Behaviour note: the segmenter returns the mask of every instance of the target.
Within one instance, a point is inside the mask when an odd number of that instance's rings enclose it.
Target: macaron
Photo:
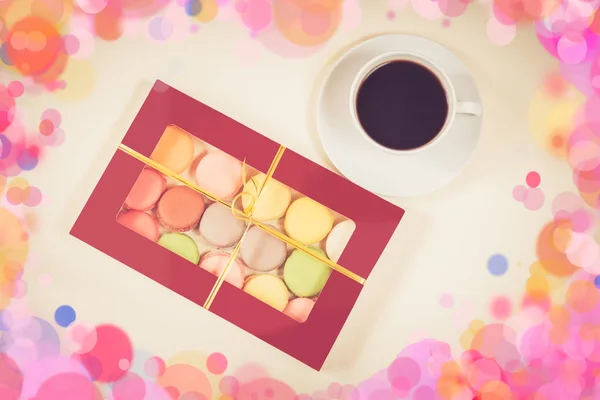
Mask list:
[[[158,241],[158,244],[197,265],[200,257],[198,249],[196,244],[192,238],[184,234],[178,233],[169,233],[162,235]]]
[[[198,163],[195,173],[196,181],[199,187],[224,200],[230,199],[238,192],[242,185],[242,163],[235,158],[221,151],[215,151],[207,154]]]
[[[291,300],[285,308],[283,312],[290,317],[300,323],[304,323],[307,319],[313,308],[315,304],[314,300],[307,298],[298,298]]]
[[[178,127],[170,124],[165,130],[153,152],[150,157],[154,161],[173,172],[178,174],[184,171],[192,163],[194,156],[194,143],[191,135]]]
[[[235,217],[230,208],[218,203],[214,203],[206,209],[201,219],[199,226],[199,233],[212,245],[219,248],[229,247],[237,243],[240,239],[244,232],[246,225],[245,221]]]
[[[161,225],[174,232],[182,232],[190,230],[197,225],[205,209],[205,204],[203,195],[186,186],[176,186],[166,190],[160,199],[156,208],[157,217]]]
[[[166,186],[166,178],[156,170],[149,168],[144,168],[135,183],[127,197],[124,204],[126,208],[141,211],[146,211],[152,209],[165,190]]]
[[[220,276],[231,256],[229,253],[218,251],[213,251],[202,256],[199,266],[216,276]],[[242,288],[244,281],[244,266],[240,261],[234,260],[228,271],[225,281],[238,288]]]
[[[286,244],[281,240],[265,231],[257,226],[252,226],[248,231],[240,247],[240,255],[245,264],[250,268],[256,271],[265,272],[273,270],[281,266],[285,261],[287,253]]]
[[[340,257],[356,228],[356,226],[354,222],[350,220],[346,220],[339,223],[333,227],[326,240],[325,247],[326,252],[329,259],[337,263]]]
[[[308,245],[319,242],[326,237],[332,228],[334,219],[330,209],[307,197],[303,197],[294,201],[289,207],[286,214],[284,224],[286,233],[292,238],[303,244]]]
[[[248,280],[247,280],[243,288],[244,291],[279,311],[283,311],[288,303],[289,299],[289,293],[286,286],[282,280],[275,275],[265,274],[251,276]]]
[[[154,242],[158,241],[159,233],[159,226],[155,219],[149,214],[141,211],[131,210],[118,215],[117,218],[117,222],[131,230],[141,235]]]
[[[294,250],[285,263],[283,273],[284,280],[290,290],[298,297],[313,297],[319,294],[324,287],[331,273],[330,267],[317,259],[310,256],[299,250]],[[325,253],[319,249],[311,248],[310,252],[326,257]]]
[[[260,188],[264,183],[266,179],[266,175],[261,173],[255,176],[244,185],[244,192],[250,194],[250,196],[242,196],[242,203],[245,212],[249,212],[254,201],[253,218],[259,221],[265,221],[279,219],[284,215],[291,201],[291,193],[288,187],[273,179],[269,179],[258,197],[258,192]]]

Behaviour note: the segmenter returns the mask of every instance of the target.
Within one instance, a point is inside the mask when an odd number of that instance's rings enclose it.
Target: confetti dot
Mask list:
[[[64,305],[57,308],[56,312],[54,317],[57,324],[62,327],[67,327],[71,325],[75,321],[76,317],[75,310],[71,307],[67,305]]]
[[[132,373],[127,373],[124,377],[115,383],[112,389],[113,400],[142,400],[153,397],[151,393],[147,393],[146,384],[142,378],[136,374]]]
[[[312,7],[308,8],[303,12],[300,20],[302,29],[304,33],[311,37],[320,37],[326,34],[329,30],[332,24],[332,18],[330,12],[325,8],[315,3]]]
[[[454,302],[453,296],[447,293],[444,294],[443,293],[439,300],[440,305],[445,308],[450,308],[453,306]]]
[[[399,357],[388,367],[387,374],[395,395],[393,398],[397,397],[406,397],[410,392],[420,381],[422,374],[421,368],[417,362],[411,358],[403,357]]]
[[[557,45],[557,52],[562,61],[568,64],[578,64],[584,60],[587,54],[588,48],[585,38],[579,33],[574,31],[570,31],[559,38]]]
[[[491,17],[488,21],[486,28],[487,35],[492,43],[500,46],[504,46],[512,42],[516,35],[516,25],[512,24],[507,25],[500,22],[497,18]]]
[[[511,302],[509,298],[502,296],[495,298],[491,303],[490,310],[493,317],[499,320],[503,321],[507,319],[510,315],[512,310],[512,306]]]
[[[251,32],[257,32],[266,28],[272,21],[273,14],[270,2],[266,0],[248,0],[244,3],[246,4],[245,9],[242,14],[242,21]]]
[[[228,363],[226,358],[223,354],[219,353],[212,353],[207,359],[207,369],[213,374],[218,375],[222,374],[226,371]]]
[[[162,16],[158,16],[151,19],[148,24],[148,34],[151,39],[158,41],[165,41],[169,39],[172,35],[174,31],[174,27],[172,22],[166,18]]]
[[[526,178],[526,182],[528,186],[532,188],[536,188],[540,184],[541,180],[540,174],[534,171],[532,171],[527,174]]]
[[[37,166],[38,162],[39,153],[39,149],[34,147],[30,147],[23,150],[17,159],[17,163],[19,167],[23,170],[27,171],[32,170]]]
[[[391,10],[387,12],[387,18],[390,20],[394,20],[396,17],[396,13],[393,11]]]
[[[124,29],[123,26],[122,10],[116,6],[107,6],[95,15],[93,19],[94,23],[94,29],[97,36],[106,41],[112,41],[121,37]]]
[[[9,44],[5,43],[1,45],[0,46],[0,62],[1,60],[4,64],[8,66],[12,66],[13,65],[9,57],[8,52],[8,45]]]
[[[185,6],[186,13],[191,16],[197,16],[202,10],[202,2],[199,0],[188,0],[186,5]]]
[[[513,190],[512,194],[514,199],[519,202],[523,202],[526,199],[528,191],[526,187],[522,185],[518,185],[513,188]]]
[[[77,324],[71,328],[69,333],[73,341],[76,345],[75,353],[86,353],[92,350],[96,344],[97,338],[96,332],[94,328],[89,328],[81,324]]]
[[[598,288],[600,289],[600,276],[596,276],[594,280],[594,285]]]
[[[72,55],[76,54],[79,50],[80,48],[80,44],[79,39],[75,36],[71,34],[70,35],[66,35],[64,38],[64,46],[66,51],[68,55]]]
[[[7,158],[10,154],[12,149],[12,145],[9,139],[5,136],[0,134],[0,160]]]
[[[63,130],[59,128],[53,131],[50,135],[46,136],[42,135],[40,138],[40,142],[42,145],[49,146],[59,146],[64,143],[65,138],[65,134]]]
[[[565,78],[558,72],[553,72],[544,79],[543,86],[545,93],[554,98],[561,98],[566,94],[569,87],[569,84]]]
[[[6,41],[8,44],[7,51],[7,55],[20,73],[26,76],[32,76],[45,73],[52,69],[59,60],[62,47],[60,34],[57,29],[50,21],[38,16],[28,16],[14,23]]]
[[[413,396],[413,400],[435,400],[437,399],[437,395],[435,389],[429,386],[420,386],[414,391]]]
[[[34,207],[40,204],[40,203],[42,199],[42,194],[39,188],[32,186],[30,186],[27,191],[28,195],[26,199],[24,200],[23,204],[24,204],[28,207]]]
[[[166,365],[164,361],[159,357],[150,357],[144,364],[144,372],[151,378],[155,379],[161,376],[165,371]]]
[[[129,369],[130,365],[130,361],[126,359],[120,359],[118,362],[118,366],[121,370],[125,371]]]
[[[528,189],[527,195],[524,201],[524,204],[526,208],[533,211],[538,210],[543,206],[545,197],[543,191],[538,188]]]
[[[40,385],[35,398],[37,400],[54,400],[58,399],[65,400],[80,400],[83,398],[93,400],[100,400],[102,397],[93,383],[88,377],[78,373],[60,373],[50,377]]]
[[[570,164],[574,169],[578,169],[586,172],[595,170],[600,164],[600,145],[591,140],[582,139],[577,141],[571,145],[568,155],[568,159]]]
[[[42,114],[42,120],[48,120],[56,127],[60,126],[62,119],[61,114],[55,109],[46,109]]]
[[[71,57],[81,60],[90,58],[94,54],[95,46],[95,41],[96,39],[93,33],[88,30],[81,28],[73,28],[65,39],[66,50]],[[123,28],[125,32],[125,26]]]
[[[327,391],[327,395],[332,398],[335,399],[340,399],[343,393],[343,387],[341,384],[337,383],[331,383],[328,388]]]
[[[22,50],[26,50],[28,46],[28,37],[27,33],[19,31],[17,31],[11,36],[10,40],[10,44],[14,50],[20,51]]]
[[[247,10],[248,6],[248,3],[244,0],[238,0],[235,4],[235,9],[239,14],[243,13]]]
[[[576,312],[583,313],[592,311],[598,303],[600,299],[600,293],[597,289],[594,282],[583,280],[576,280],[570,284],[567,290],[566,297],[566,301],[570,308]]]
[[[45,119],[40,122],[39,127],[39,131],[42,135],[47,136],[51,135],[53,133],[54,129],[54,125],[51,120]]]
[[[82,10],[88,14],[96,14],[103,10],[106,6],[108,2],[107,0],[76,0],[77,4]]]
[[[12,81],[14,82],[9,83],[8,87],[7,87],[9,95],[13,97],[14,98],[20,97],[24,92],[24,86],[21,82],[17,81]]]
[[[219,383],[219,388],[222,394],[231,396],[235,396],[238,392],[240,387],[239,381],[235,377],[231,376],[226,376],[221,379]]]
[[[430,0],[410,0],[414,11],[421,16],[429,20],[437,20],[444,15],[443,14],[437,2]]]
[[[454,18],[459,16],[463,14],[466,10],[469,4],[469,1],[459,0],[437,0],[439,5],[440,9],[446,17]]]
[[[18,205],[22,203],[27,192],[19,187],[12,187],[10,188],[9,188],[6,194],[6,198],[9,204],[14,205]]]
[[[565,136],[563,132],[555,132],[551,137],[551,145],[554,149],[558,149],[559,150],[564,148],[565,144]]]
[[[287,399],[292,400],[296,395],[295,391],[284,382],[271,378],[266,378],[246,383],[241,386],[236,398],[241,399],[250,399],[254,398],[262,400],[272,400]]]
[[[179,399],[180,395],[179,389],[178,391],[177,388],[175,388],[171,386],[167,386],[166,388],[165,386],[165,390],[169,395],[172,399]]]
[[[508,261],[506,257],[500,254],[495,254],[490,257],[487,264],[488,270],[492,275],[499,276],[505,274],[508,269]]]
[[[131,342],[128,336],[122,330],[115,326],[109,325],[96,326],[95,333],[96,339],[95,344],[92,349],[84,354],[79,354],[78,359],[87,369],[92,379],[101,382],[114,382],[118,380],[126,374],[119,366],[119,362],[123,359],[129,360],[130,364],[133,357],[133,350]]]
[[[14,97],[10,95],[8,90],[2,85],[0,85],[0,132],[4,131],[10,126],[12,122],[14,117],[15,107],[15,102]]]

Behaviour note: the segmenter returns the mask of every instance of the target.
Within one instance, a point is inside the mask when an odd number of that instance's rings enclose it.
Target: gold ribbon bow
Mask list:
[[[206,190],[201,188],[191,181],[184,178],[158,163],[123,144],[119,144],[119,149],[127,154],[167,176],[202,194],[211,200],[230,208],[234,217],[246,221],[246,228],[241,238],[233,249],[230,257],[223,270],[219,275],[203,307],[207,309],[209,308],[223,283],[228,272],[239,252],[242,243],[250,227],[255,225],[289,245],[320,261],[339,273],[361,284],[365,284],[365,279],[324,257],[310,251],[311,248],[283,234],[279,230],[269,225],[256,220],[251,216],[264,189],[271,179],[280,160],[285,150],[285,146],[280,146],[267,172],[263,184],[257,188],[257,195],[243,191],[235,196],[230,203],[223,200]],[[250,204],[245,210],[242,203],[242,210],[236,209],[236,203],[245,196],[250,196]],[[242,181],[245,187],[249,181],[246,181],[246,165],[245,158],[242,163]]]

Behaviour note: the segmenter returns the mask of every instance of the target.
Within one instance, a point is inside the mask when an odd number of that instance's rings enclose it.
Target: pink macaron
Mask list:
[[[219,276],[223,271],[230,257],[230,254],[223,251],[212,251],[203,256],[200,261],[199,266],[216,276]],[[234,260],[228,271],[225,281],[238,288],[242,288],[245,276],[244,269],[245,267],[240,260]]]
[[[242,163],[237,159],[221,151],[215,151],[209,153],[200,160],[196,168],[195,175],[198,186],[214,195],[218,198],[224,200],[228,200],[234,197],[239,191],[242,185]]]
[[[126,199],[124,204],[126,208],[141,211],[146,211],[152,209],[166,189],[166,178],[161,174],[155,170],[150,168],[145,168],[142,171]]]
[[[313,308],[315,304],[315,300],[308,298],[297,298],[290,301],[287,305],[283,312],[290,317],[298,322],[303,323],[306,321]]]
[[[150,214],[140,211],[132,210],[119,214],[117,217],[117,222],[131,230],[155,242],[158,240],[159,234],[159,227],[157,222]]]

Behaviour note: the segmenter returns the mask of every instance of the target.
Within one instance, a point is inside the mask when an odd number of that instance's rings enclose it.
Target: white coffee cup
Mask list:
[[[372,59],[363,66],[355,77],[350,91],[349,102],[350,112],[357,129],[375,146],[381,150],[396,153],[408,153],[421,151],[433,145],[443,137],[451,128],[457,114],[469,115],[475,117],[481,116],[482,111],[482,107],[480,103],[458,99],[456,95],[456,91],[446,73],[438,66],[433,61],[429,60],[421,55],[409,52],[400,52],[396,51],[382,54]],[[415,63],[425,68],[434,74],[438,79],[442,85],[445,92],[448,109],[446,120],[443,126],[434,138],[428,142],[414,149],[402,150],[392,149],[384,146],[373,139],[364,129],[359,120],[356,107],[357,96],[360,87],[367,77],[367,76],[380,67],[391,62],[396,62],[398,61],[407,61]]]
[[[317,104],[317,129],[325,151],[335,168],[347,178],[363,187],[380,195],[404,197],[425,194],[443,186],[458,176],[468,163],[474,153],[481,135],[484,107],[477,86],[475,77],[469,69],[451,50],[436,42],[423,37],[405,34],[387,34],[364,40],[349,49],[335,61],[323,83]],[[446,119],[438,122],[442,129],[430,132],[425,145],[407,150],[396,150],[376,141],[378,131],[370,132],[373,138],[365,132],[356,112],[356,101],[362,83],[369,74],[382,65],[401,60],[411,61],[423,66],[438,78],[446,93]],[[397,139],[403,139],[401,129]],[[432,105],[437,102],[432,96]]]

